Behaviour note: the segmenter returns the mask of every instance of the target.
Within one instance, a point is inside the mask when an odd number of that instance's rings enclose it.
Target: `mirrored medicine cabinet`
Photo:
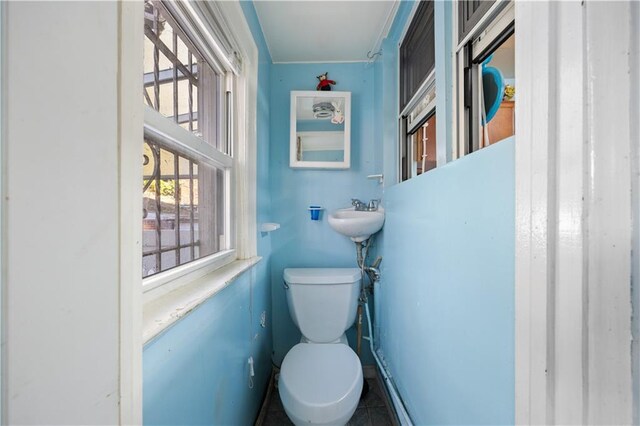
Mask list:
[[[317,91],[291,91],[290,143],[290,168],[338,169],[348,169],[350,165],[350,122],[351,92]]]

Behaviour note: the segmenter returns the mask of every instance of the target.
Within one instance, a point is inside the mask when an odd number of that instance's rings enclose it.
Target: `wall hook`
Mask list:
[[[367,52],[367,58],[369,59],[368,63],[370,63],[374,62],[377,58],[377,57],[382,55],[382,51],[381,49],[376,52],[372,53],[372,51],[371,50]]]

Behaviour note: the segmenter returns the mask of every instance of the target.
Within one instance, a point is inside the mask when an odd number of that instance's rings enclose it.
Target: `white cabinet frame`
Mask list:
[[[350,169],[351,128],[351,92],[331,91],[291,91],[290,130],[290,168],[297,168],[320,169]],[[297,157],[297,134],[296,121],[297,97],[332,98],[344,98],[344,158],[342,162],[338,161],[333,162],[327,161],[300,161]]]

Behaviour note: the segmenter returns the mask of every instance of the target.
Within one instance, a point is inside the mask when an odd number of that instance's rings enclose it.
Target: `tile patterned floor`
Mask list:
[[[369,385],[369,391],[365,397],[361,399],[357,409],[347,426],[390,426],[393,424],[385,403],[383,392],[376,379],[366,379]],[[293,425],[285,413],[281,403],[277,389],[274,389],[271,395],[271,400],[268,405],[267,414],[264,420],[263,426],[276,426]]]

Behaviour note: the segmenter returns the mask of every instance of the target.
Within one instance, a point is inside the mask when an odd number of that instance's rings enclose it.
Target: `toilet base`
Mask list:
[[[353,415],[360,400],[364,380],[360,360],[352,349],[341,343],[332,344],[299,343],[288,352],[283,361],[280,373],[278,389],[285,412],[295,425],[345,425]]]

